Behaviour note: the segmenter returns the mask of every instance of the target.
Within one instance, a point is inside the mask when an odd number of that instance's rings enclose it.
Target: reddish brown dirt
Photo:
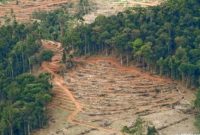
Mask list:
[[[168,78],[164,78],[160,76],[154,75],[150,74],[152,73],[142,71],[140,68],[136,68],[135,66],[124,66],[120,65],[118,60],[116,58],[110,57],[91,57],[86,60],[89,62],[94,63],[100,61],[104,61],[108,62],[112,65],[113,65],[117,68],[123,71],[128,72],[132,72],[141,74],[144,78],[145,77],[153,79],[153,81],[165,81],[166,83],[170,83],[174,82],[172,80]]]
[[[59,7],[64,4],[66,4],[70,2],[74,2],[77,0],[17,0],[19,1],[18,5],[17,5],[15,0],[10,2],[0,5],[0,22],[1,22],[4,16],[7,15],[9,16],[11,12],[12,9],[15,16],[16,16],[16,20],[22,22],[26,22],[31,20],[32,13],[36,11],[50,11],[55,9]]]
[[[183,109],[182,105],[191,100],[184,101],[186,100],[190,92],[183,93],[185,90],[181,88],[175,83],[172,80],[150,75],[149,73],[145,73],[134,67],[127,67],[121,66],[115,58],[105,57],[91,57],[86,59],[82,58],[77,58],[73,60],[79,63],[76,68],[66,74],[64,78],[57,74],[62,66],[61,62],[62,51],[61,44],[55,42],[42,40],[44,48],[54,51],[54,56],[51,62],[46,62],[42,63],[41,70],[46,72],[50,72],[53,77],[52,82],[54,87],[53,90],[54,96],[53,100],[48,106],[51,117],[49,126],[45,129],[36,132],[35,135],[52,135],[56,134],[61,135],[80,135],[84,134],[91,135],[113,135],[111,134],[121,135],[120,131],[123,126],[131,124],[137,116],[142,116],[145,120],[150,121],[158,128],[160,133],[169,134],[183,133],[183,131],[194,131],[195,129],[192,125],[193,121],[193,117],[185,114],[180,111]],[[169,132],[168,128],[173,130],[173,127],[177,127],[175,131]],[[158,117],[162,117],[162,119],[158,119]],[[173,116],[177,116],[176,117],[172,119]],[[183,97],[187,97],[184,100]],[[167,126],[167,128],[161,128]]]
[[[74,97],[72,93],[68,89],[66,85],[65,86],[64,78],[63,78],[58,74],[56,73],[59,71],[59,67],[61,67],[62,53],[61,54],[62,50],[61,45],[60,43],[43,40],[42,43],[44,48],[50,50],[54,51],[54,55],[51,61],[52,62],[43,62],[41,66],[41,71],[43,72],[47,72],[51,73],[53,78],[52,81],[53,85],[57,87],[58,88],[54,89],[55,96],[54,98],[58,99],[62,97],[63,98],[66,100],[70,100],[70,102],[74,104],[74,108],[69,108],[73,110],[67,118],[67,121],[73,124],[75,124],[93,129],[97,130],[101,130],[106,132],[117,133],[122,134],[118,131],[113,129],[105,128],[99,126],[91,125],[93,124],[88,124],[87,122],[75,120],[79,112],[80,113],[82,110],[82,108],[80,104]],[[58,101],[53,101],[50,105],[51,107],[56,106],[60,106],[62,100],[56,100]],[[68,101],[66,101],[66,105],[68,105]],[[66,106],[67,111],[68,110],[68,106]],[[63,95],[58,94],[56,93],[60,93]],[[58,91],[55,91],[56,90]],[[61,90],[63,91],[60,91]]]
[[[187,132],[192,133],[196,131],[193,125],[193,116],[188,115],[181,112],[182,110],[184,111],[191,107],[190,104],[186,104],[192,100],[185,100],[193,93],[187,89],[187,93],[184,89],[180,88],[178,84],[170,79],[162,78],[158,76],[153,76],[134,67],[125,67],[120,65],[118,61],[114,58],[106,57],[96,57],[92,57],[85,59],[76,59],[75,61],[82,64],[72,72],[68,73],[65,77],[66,83],[69,89],[73,94],[83,105],[82,110],[79,114],[76,119],[80,121],[86,121],[95,125],[96,125],[119,130],[125,125],[130,125],[138,115],[149,121],[156,124],[155,125],[157,129],[162,129],[158,132],[162,133],[166,133],[166,129],[161,128],[166,126],[169,128],[178,126],[179,122],[182,124],[176,131],[170,132],[174,134],[179,133],[183,133]],[[157,115],[163,118],[158,120]],[[188,123],[184,121],[190,119]],[[171,117],[176,116],[175,119]],[[182,107],[186,105],[186,108]]]

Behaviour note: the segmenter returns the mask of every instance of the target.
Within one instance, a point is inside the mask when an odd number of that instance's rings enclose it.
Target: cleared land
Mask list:
[[[38,11],[49,11],[54,10],[68,3],[74,2],[74,4],[76,0],[18,0],[18,2],[17,4],[15,0],[13,1],[8,2],[5,4],[0,5],[0,21],[2,24],[5,17],[3,16],[7,15],[9,17],[11,14],[12,11],[15,16],[17,21],[22,22],[26,22],[31,20],[32,13]]]
[[[62,6],[67,4],[72,3],[75,5],[70,9],[72,12],[76,12],[76,11],[78,0],[18,0],[18,2],[15,0],[0,5],[0,23],[4,23],[5,17],[5,15],[9,17],[10,17],[13,11],[13,15],[15,15],[17,21],[22,22],[27,22],[31,20],[32,20],[32,13],[36,11],[49,11],[54,10]],[[93,22],[98,15],[105,15],[107,16],[115,14],[128,8],[128,7],[137,6],[153,6],[157,5],[164,0],[89,0],[91,11],[86,15],[84,17],[86,23],[90,23]]]
[[[184,114],[180,111],[182,108],[185,112],[189,106],[186,101],[185,96],[182,92],[178,85],[169,80],[151,76],[146,73],[143,73],[133,68],[121,67],[117,61],[113,60],[113,58],[91,58],[81,62],[85,64],[84,65],[69,73],[65,77],[68,88],[83,106],[82,110],[77,116],[76,120],[81,122],[82,121],[98,126],[106,128],[120,131],[124,125],[131,125],[131,124],[137,116],[141,116],[146,120],[154,123],[155,127],[160,130],[160,133],[164,133],[168,134],[170,132],[174,134],[179,133],[191,132],[196,131],[192,128],[193,123],[191,121],[189,126],[188,120],[192,117]],[[177,130],[172,131],[168,129],[166,129],[172,127],[173,127]],[[184,124],[178,128],[177,124]],[[183,105],[187,106],[185,111]],[[115,132],[113,133],[120,134]],[[108,135],[111,133],[107,133]]]
[[[52,73],[53,77],[52,82],[54,86],[53,93],[54,91],[54,98],[52,102],[49,106],[50,118],[49,126],[46,128],[36,132],[35,135],[113,135],[121,135],[120,131],[123,126],[132,124],[137,116],[141,116],[145,121],[149,121],[154,124],[161,134],[193,133],[197,132],[193,124],[194,120],[193,116],[187,113],[191,108],[192,101],[194,98],[189,90],[181,87],[171,80],[151,75],[133,67],[124,67],[119,64],[116,59],[104,57],[93,57],[85,59],[74,59],[79,65],[71,71],[67,72],[63,78],[56,73],[61,66],[60,62],[62,49],[59,43],[55,43],[48,41],[44,41],[43,44],[45,48],[54,50],[55,55],[52,59],[52,62],[46,62],[42,64],[42,70]]]
[[[85,23],[89,23],[93,22],[98,15],[103,15],[108,16],[116,14],[119,12],[123,11],[130,7],[138,6],[142,7],[155,6],[166,0],[89,0],[91,4],[91,12],[84,16],[85,22]]]

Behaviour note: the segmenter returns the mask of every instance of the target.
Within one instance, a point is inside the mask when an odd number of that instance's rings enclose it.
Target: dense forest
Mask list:
[[[40,41],[36,30],[38,26],[36,23],[28,25],[18,24],[15,20],[7,25],[0,27],[0,91],[0,131],[1,135],[28,135],[33,129],[42,127],[45,123],[47,117],[45,113],[45,105],[50,101],[51,97],[50,91],[51,87],[49,82],[50,76],[49,74],[42,74],[37,77],[32,75],[24,72],[31,71],[32,67],[40,63],[42,59],[42,55],[40,56],[38,52],[40,45]]]

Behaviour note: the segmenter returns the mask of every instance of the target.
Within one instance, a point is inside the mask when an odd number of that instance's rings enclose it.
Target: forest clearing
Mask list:
[[[171,0],[0,0],[0,123],[0,135],[133,135],[161,135],[196,134],[200,132],[200,32],[200,2],[196,0],[181,0],[177,1]]]
[[[53,91],[54,95],[53,100],[49,105],[50,118],[49,125],[44,129],[35,132],[34,135],[42,135],[46,134],[55,135],[81,135],[85,134],[90,135],[113,135],[111,134],[122,135],[121,130],[124,125],[130,126],[135,120],[139,116],[146,121],[153,123],[160,134],[176,134],[184,132],[189,133],[197,131],[193,125],[194,117],[191,116],[190,111],[194,99],[194,95],[188,92],[188,90],[169,79],[157,77],[145,72],[142,72],[138,69],[134,67],[127,67],[121,66],[115,58],[99,56],[86,58],[74,58],[78,66],[65,74],[64,78],[57,74],[60,64],[61,58],[60,53],[62,50],[60,43],[49,41],[44,41],[43,44],[45,48],[53,50],[55,54],[51,62],[44,62],[42,65],[42,71],[51,72],[53,77],[52,82],[54,86]]]

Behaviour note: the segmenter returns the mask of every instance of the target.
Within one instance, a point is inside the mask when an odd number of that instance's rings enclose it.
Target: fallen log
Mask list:
[[[188,120],[188,117],[182,119],[169,124],[161,127],[156,129],[159,131],[165,129],[169,127],[180,123],[184,121]]]

